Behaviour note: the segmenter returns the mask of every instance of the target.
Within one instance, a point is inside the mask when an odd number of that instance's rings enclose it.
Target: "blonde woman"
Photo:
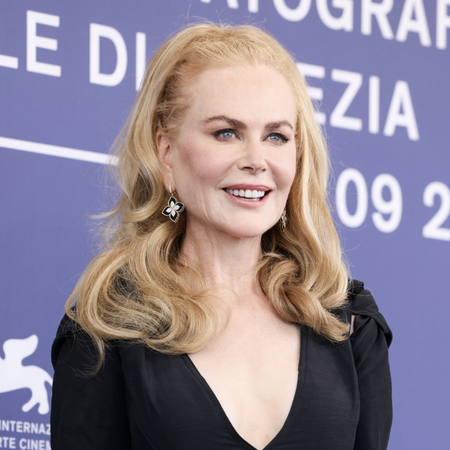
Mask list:
[[[349,280],[327,202],[328,156],[307,90],[291,55],[271,36],[256,27],[201,24],[185,28],[167,41],[154,55],[148,67],[140,93],[116,146],[121,196],[115,208],[107,214],[106,243],[99,255],[89,264],[70,298],[52,350],[55,370],[52,412],[52,449],[160,449],[372,450],[386,449],[392,417],[388,349],[392,334],[363,283]]]

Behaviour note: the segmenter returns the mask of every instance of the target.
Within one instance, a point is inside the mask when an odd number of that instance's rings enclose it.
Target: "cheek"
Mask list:
[[[297,165],[297,161],[295,149],[286,154],[284,159],[278,161],[277,168],[277,173],[279,186],[283,189],[289,190],[292,184],[296,174]]]
[[[204,158],[202,156],[198,146],[193,142],[187,139],[183,139],[183,141],[178,144],[172,163],[174,170],[175,181],[178,183],[187,178],[195,177],[194,180],[198,180],[202,172],[202,168],[205,164]]]
[[[186,140],[179,146],[173,166],[174,168],[174,175],[177,185],[186,189],[188,188],[192,192],[201,188],[207,187],[215,187],[229,168],[229,164],[215,152],[211,151],[204,142],[192,140]]]

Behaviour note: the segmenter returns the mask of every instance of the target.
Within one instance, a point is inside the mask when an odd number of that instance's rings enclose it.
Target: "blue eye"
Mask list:
[[[235,135],[230,131],[224,131],[226,132],[221,133],[222,136],[227,139],[231,138]]]
[[[214,133],[213,134],[214,137],[219,138],[226,140],[229,140],[236,136],[236,132],[234,130],[230,129],[222,129],[224,130],[219,130]]]
[[[281,142],[285,143],[289,141],[289,139],[285,137],[285,136],[281,134],[276,133],[274,134],[269,135],[269,140],[276,142]]]

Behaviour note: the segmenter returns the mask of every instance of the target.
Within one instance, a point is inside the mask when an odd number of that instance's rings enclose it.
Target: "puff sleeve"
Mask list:
[[[52,361],[55,370],[52,399],[51,422],[51,446],[53,450],[103,449],[114,450],[126,450],[131,448],[122,369],[119,350],[110,349],[107,353],[104,364],[95,375],[88,375],[96,365],[98,354],[90,337],[65,315],[62,321],[52,348]]]
[[[392,340],[392,333],[384,318],[380,312],[370,292],[364,288],[364,284],[354,279],[351,283],[349,301],[351,314],[355,316],[354,321],[353,332],[350,338],[358,380],[360,399],[360,416],[355,438],[354,450],[386,450],[392,422],[392,396],[391,381],[388,354],[388,348]]]

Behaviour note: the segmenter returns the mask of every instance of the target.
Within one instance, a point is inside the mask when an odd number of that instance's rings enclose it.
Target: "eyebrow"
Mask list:
[[[208,118],[201,121],[202,124],[207,124],[214,121],[223,121],[227,123],[234,128],[241,129],[247,129],[247,125],[243,122],[237,119],[233,118],[223,115],[213,116]],[[275,121],[267,123],[264,128],[267,130],[271,130],[280,128],[286,126],[293,130],[293,126],[289,121],[285,120]]]

